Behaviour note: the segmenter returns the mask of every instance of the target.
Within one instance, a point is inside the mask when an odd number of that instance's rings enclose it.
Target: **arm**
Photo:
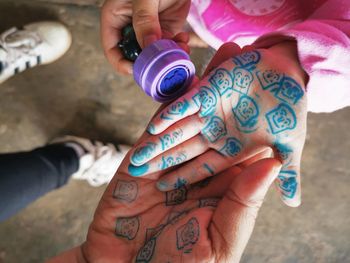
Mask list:
[[[309,81],[307,86],[308,102],[308,110],[315,112],[329,112],[337,110],[350,105],[350,72],[349,68],[350,62],[350,18],[348,12],[350,5],[350,1],[334,0],[329,0],[323,5],[306,21],[299,23],[287,30],[276,32],[262,36],[253,44],[257,48],[265,48],[270,47],[287,40],[295,40],[300,64],[309,76]],[[327,98],[327,103],[323,103],[325,98]]]

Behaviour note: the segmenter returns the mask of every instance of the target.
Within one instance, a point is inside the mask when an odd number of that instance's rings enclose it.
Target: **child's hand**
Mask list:
[[[271,146],[284,164],[278,178],[278,185],[284,201],[291,206],[298,206],[300,202],[300,161],[306,133],[306,98],[304,88],[305,78],[292,49],[294,44],[288,42],[268,50],[253,50],[231,58],[216,68],[185,95],[162,110],[159,114],[154,117],[149,126],[148,132],[156,136],[151,136],[137,146],[131,156],[130,174],[134,176],[142,176],[186,162],[183,166],[163,176],[157,185],[160,190],[166,191],[196,182],[225,170],[235,164],[240,163],[263,151]]]
[[[117,72],[125,74],[132,74],[132,63],[123,57],[117,44],[121,39],[122,31],[124,27],[132,22],[138,42],[142,48],[161,38],[166,38],[174,40],[182,48],[189,53],[189,48],[187,44],[188,40],[188,35],[181,31],[186,20],[189,10],[191,2],[187,0],[156,0],[152,1],[136,0],[106,0],[103,5],[101,12],[101,30],[102,46],[108,60]]]

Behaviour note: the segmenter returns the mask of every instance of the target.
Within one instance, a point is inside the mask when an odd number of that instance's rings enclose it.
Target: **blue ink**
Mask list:
[[[296,175],[297,175],[295,171],[281,171],[279,177],[278,175],[279,182],[279,186],[283,192],[282,191],[283,196],[284,196],[288,198],[293,198],[295,195],[297,188],[298,184],[296,180]]]
[[[224,145],[222,149],[218,150],[222,153],[228,156],[229,156],[233,157],[238,155],[238,153],[240,153],[242,149],[242,145],[240,141],[237,139],[233,137],[231,137],[226,140],[226,144]]]
[[[211,175],[212,176],[216,175],[215,174],[214,172],[209,165],[205,163],[203,166]]]
[[[259,52],[257,51],[250,51],[234,57],[233,60],[233,62],[237,65],[241,67],[253,69],[255,68],[257,63],[259,62],[261,57]]]
[[[282,104],[272,110],[265,115],[272,133],[275,134],[288,130],[293,130],[296,126],[297,121],[296,116],[292,108],[283,102]]]
[[[295,80],[289,77],[284,77],[279,87],[273,90],[270,90],[276,95],[274,96],[284,102],[295,105],[299,100],[303,97],[304,93],[303,89],[300,86]]]
[[[161,93],[165,95],[169,95],[175,92],[184,85],[188,76],[188,75],[185,69],[181,68],[175,68],[166,74],[166,75],[163,79],[160,84],[160,89]]]
[[[144,164],[140,166],[135,166],[131,164],[128,166],[128,170],[129,174],[135,177],[138,177],[145,174],[148,170],[149,168],[149,164],[145,163],[147,164]]]
[[[179,129],[170,134],[166,134],[162,137],[160,137],[161,144],[162,146],[162,150],[165,150],[169,148],[177,142],[183,137],[183,130],[181,129]]]
[[[243,127],[251,129],[255,126],[258,120],[259,113],[259,109],[257,103],[251,98],[245,95],[241,96],[235,108],[232,110],[235,117],[238,121],[240,126]]]
[[[196,94],[193,98],[194,101],[199,108],[200,106],[200,114],[202,117],[210,115],[214,113],[216,108],[217,102],[217,97],[213,90],[212,90],[207,87],[203,86],[202,88],[201,86],[199,93]]]
[[[174,188],[177,189],[181,188],[182,187],[187,185],[187,181],[186,180],[182,178],[178,178],[175,184],[174,183]]]
[[[150,262],[153,256],[156,244],[156,238],[152,238],[148,240],[147,240],[144,245],[138,252],[136,259],[136,263],[146,263]]]
[[[162,191],[168,188],[168,183],[164,181],[158,181],[156,185],[158,189]]]
[[[274,146],[279,155],[283,161],[287,160],[290,156],[291,153],[293,153],[292,149],[286,144],[282,144],[277,142],[274,145]]]
[[[278,71],[272,70],[267,70],[263,72],[259,71],[256,72],[256,75],[263,90],[278,88],[282,79],[284,75],[277,72]]]
[[[184,225],[183,225],[176,230],[176,234],[177,240],[176,244],[178,250],[183,250],[184,253],[189,253],[191,252],[193,247],[199,239],[200,233],[200,226],[198,220],[194,217],[193,217]]]
[[[231,74],[228,70],[221,68],[220,68],[215,71],[215,73],[209,78],[209,82],[217,89],[220,94],[221,95],[225,94],[228,90],[232,89],[233,84],[233,80]]]
[[[185,160],[186,162],[187,157],[184,153],[180,153],[175,157],[171,156],[167,157],[162,156],[162,164],[160,164],[160,169],[163,170],[176,165],[184,162]]]
[[[233,88],[234,90],[244,94],[247,94],[249,90],[249,88],[253,80],[253,76],[252,73],[247,70],[243,68],[235,68],[234,73],[233,71],[234,77],[234,83]]]
[[[213,117],[212,117],[207,125],[203,128],[202,133],[212,144],[227,134],[227,132],[225,124],[222,119],[216,116],[215,116]]]
[[[155,128],[154,124],[150,123],[147,128],[147,131],[151,134],[155,134]]]
[[[154,143],[148,142],[146,146],[143,146],[136,149],[131,158],[131,162],[135,165],[140,165],[149,160],[156,148],[156,144]]]
[[[173,117],[176,116],[183,116],[186,112],[188,109],[190,105],[188,101],[186,100],[182,101],[179,101],[174,103],[168,107],[168,110],[160,115],[160,118],[166,120],[173,120]]]

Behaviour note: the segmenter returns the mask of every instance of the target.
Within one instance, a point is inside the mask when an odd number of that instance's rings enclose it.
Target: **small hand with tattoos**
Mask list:
[[[305,91],[306,75],[300,66],[297,59],[295,43],[290,41],[279,44],[268,49],[255,50],[250,47],[242,51],[232,44],[224,45],[217,53],[213,61],[226,61],[222,64],[212,63],[214,68],[204,79],[199,82],[186,94],[160,111],[152,120],[148,128],[150,135],[135,148],[131,155],[129,173],[134,176],[144,176],[150,179],[158,179],[157,175],[152,173],[162,170],[169,172],[160,178],[157,185],[160,191],[167,191],[196,182],[214,175],[259,153],[271,147],[283,165],[277,181],[282,198],[287,205],[296,206],[300,205],[300,166],[301,156],[306,134],[306,122],[307,108]],[[182,164],[178,169],[171,171],[171,167],[176,166]]]
[[[190,186],[182,186],[177,189],[165,193],[158,191],[155,185],[155,181],[140,177],[132,178],[128,173],[129,159],[125,158],[119,169],[103,195],[96,211],[88,232],[86,241],[80,246],[50,260],[51,263],[82,262],[124,262],[175,262],[238,262],[252,233],[259,208],[269,187],[278,174],[282,164],[275,159],[251,160],[243,165],[232,167],[216,176]]]

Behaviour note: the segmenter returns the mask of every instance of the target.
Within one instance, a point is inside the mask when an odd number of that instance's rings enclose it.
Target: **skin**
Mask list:
[[[132,74],[132,63],[124,59],[119,49],[116,45],[121,39],[121,29],[132,22],[134,27],[137,39],[139,44],[143,48],[161,38],[173,39],[177,44],[187,52],[189,52],[189,48],[187,44],[189,40],[188,34],[182,31],[185,21],[189,11],[190,1],[186,0],[136,0],[132,1],[128,0],[106,0],[103,5],[101,12],[101,32],[102,44],[106,57],[116,71],[123,74]]]
[[[155,179],[160,177],[153,172],[166,169],[167,173],[158,181],[158,188],[162,191],[167,191],[176,188],[179,180],[189,184],[193,183],[214,175],[263,151],[268,147],[272,148],[276,157],[280,159],[283,165],[277,184],[283,201],[290,206],[298,206],[300,202],[300,161],[306,134],[306,123],[307,107],[305,89],[307,78],[298,61],[295,42],[289,41],[274,46],[268,49],[255,50],[252,46],[240,50],[232,44],[224,45],[218,52],[208,69],[208,75],[190,89],[185,95],[169,105],[153,118],[148,129],[150,135],[135,148],[131,155],[131,161],[133,165],[130,170],[131,175]],[[135,173],[136,167],[143,167],[142,173]],[[169,168],[178,165],[182,165],[173,171]],[[217,66],[222,60],[226,61]]]
[[[219,174],[209,182],[179,190],[177,194],[160,192],[156,189],[154,181],[143,178],[132,178],[128,173],[129,155],[123,162],[103,195],[95,213],[93,221],[89,228],[86,241],[81,245],[47,261],[52,263],[63,262],[206,262],[239,262],[253,229],[259,208],[269,187],[276,177],[281,167],[281,163],[274,159],[266,159],[258,161],[252,159],[244,164],[232,167],[224,172]],[[257,159],[265,157],[261,155]]]

